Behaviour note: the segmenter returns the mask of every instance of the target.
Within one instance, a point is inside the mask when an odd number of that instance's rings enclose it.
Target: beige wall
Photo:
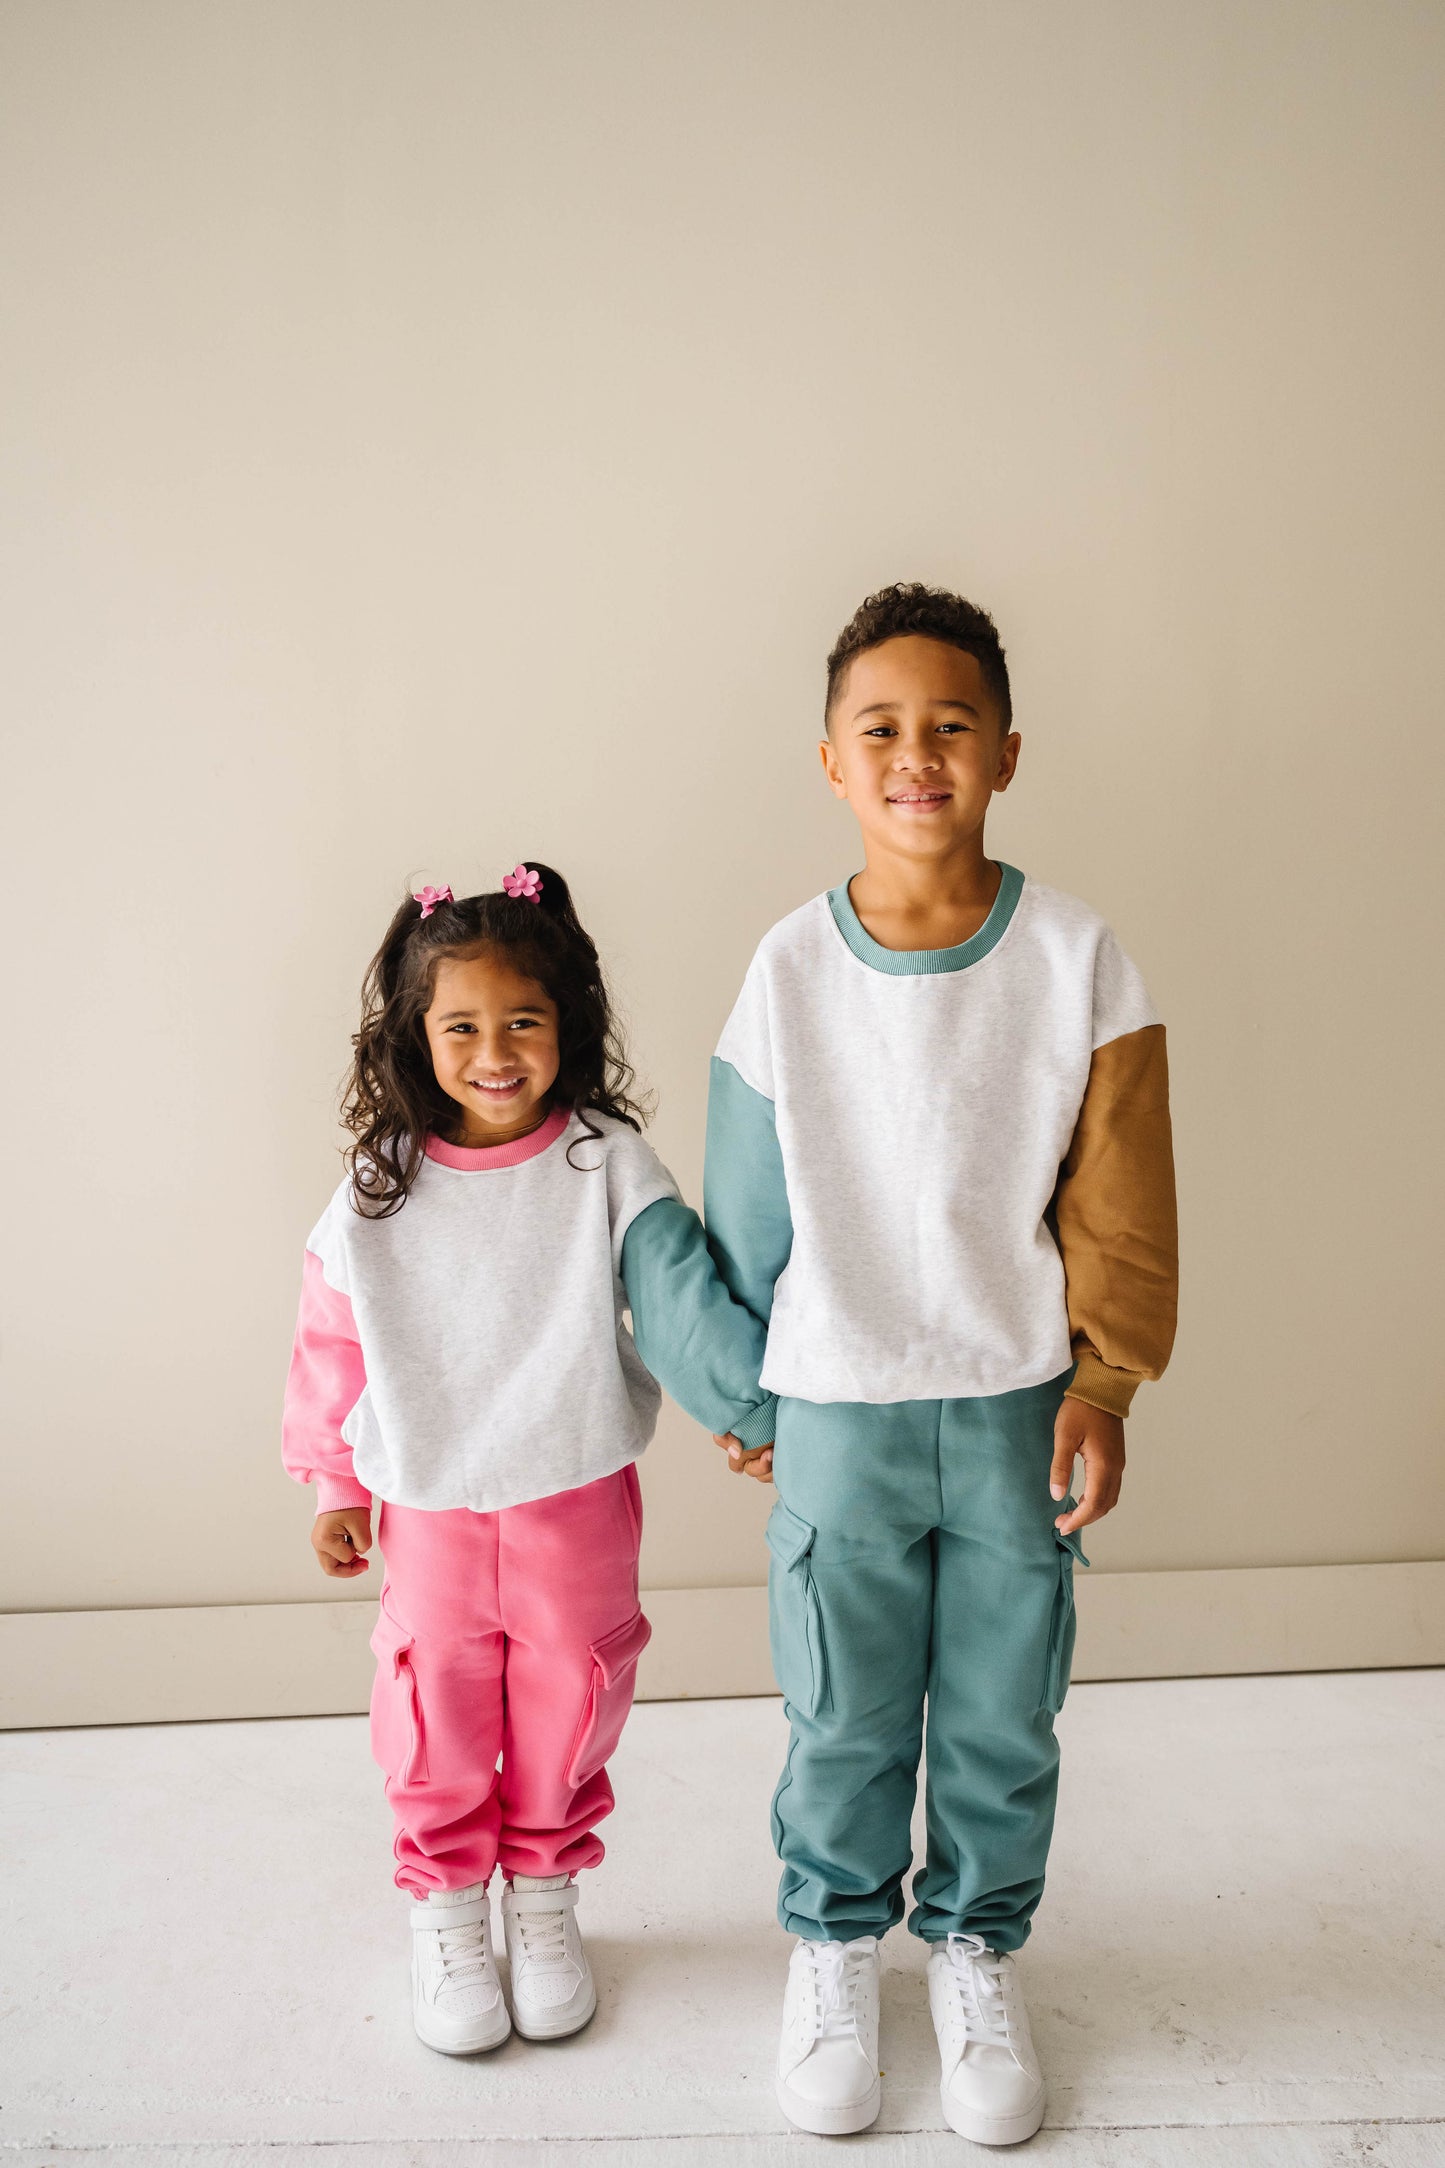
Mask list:
[[[410,876],[487,886],[524,851],[563,867],[604,950],[661,1105],[656,1142],[696,1195],[707,1057],[755,939],[777,915],[857,865],[854,834],[815,772],[821,655],[863,592],[900,575],[957,584],[997,611],[1011,652],[1025,755],[996,848],[1110,915],[1172,1024],[1185,1260],[1183,1332],[1169,1380],[1140,1396],[1126,1504],[1090,1551],[1120,1569],[1389,1560],[1444,1556],[1439,1166],[1442,690],[1442,13],[1420,5],[1227,5],[491,5],[7,0],[0,17],[6,724],[15,771],[4,826],[18,885],[8,912],[4,1602],[17,1609],[320,1600],[302,1498],[278,1472],[275,1436],[303,1236],[335,1178],[331,1110],[363,963]],[[763,1499],[675,1415],[646,1464],[652,1585],[758,1580]]]

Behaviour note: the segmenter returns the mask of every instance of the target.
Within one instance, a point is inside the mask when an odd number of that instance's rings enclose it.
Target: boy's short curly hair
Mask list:
[[[988,692],[998,708],[1005,733],[1011,728],[1012,710],[1006,655],[991,615],[952,592],[915,582],[894,584],[867,597],[844,628],[828,656],[825,722],[830,722],[833,706],[848,666],[857,654],[877,647],[891,639],[908,635],[930,638],[976,657]]]

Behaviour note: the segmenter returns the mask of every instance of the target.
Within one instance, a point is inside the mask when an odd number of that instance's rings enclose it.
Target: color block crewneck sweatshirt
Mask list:
[[[1098,912],[1005,866],[988,921],[969,942],[941,951],[890,951],[870,938],[843,886],[804,904],[763,937],[716,1049],[710,1094],[704,1214],[726,1283],[769,1326],[762,1380],[769,1391],[816,1403],[983,1397],[1045,1382],[1077,1363],[1070,1393],[1122,1415],[1140,1378],[1159,1375],[1173,1343],[1177,1253],[1164,1031],[1140,977]]]
[[[381,1499],[421,1509],[491,1511],[582,1486],[635,1460],[654,1434],[662,1381],[696,1420],[755,1445],[771,1440],[774,1403],[757,1382],[765,1336],[756,1319],[728,1294],[711,1260],[701,1223],[648,1143],[625,1123],[589,1112],[596,1138],[567,1110],[556,1110],[536,1131],[512,1144],[466,1150],[435,1139],[401,1209],[383,1220],[361,1216],[344,1181],[307,1241],[299,1321],[285,1402],[282,1458],[292,1476],[317,1483],[318,1511]]]

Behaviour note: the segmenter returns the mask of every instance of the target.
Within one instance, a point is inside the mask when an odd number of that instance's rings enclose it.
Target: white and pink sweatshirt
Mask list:
[[[710,1258],[702,1226],[651,1147],[626,1123],[592,1112],[593,1138],[577,1116],[559,1108],[536,1131],[512,1144],[468,1150],[433,1139],[406,1203],[389,1218],[367,1219],[355,1210],[349,1180],[340,1186],[307,1242],[299,1320],[285,1401],[282,1459],[295,1480],[316,1483],[318,1512],[380,1499],[417,1509],[491,1511],[580,1487],[635,1460],[653,1436],[662,1384],[705,1427],[759,1445],[772,1439],[775,1402],[758,1383],[766,1334],[746,1309],[730,1298]]]

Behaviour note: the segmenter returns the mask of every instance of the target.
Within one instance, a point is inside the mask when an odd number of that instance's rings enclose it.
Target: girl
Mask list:
[[[455,900],[449,888],[425,888],[400,906],[368,971],[345,1108],[348,1174],[307,1243],[299,1324],[286,1399],[283,1456],[289,1473],[318,1487],[312,1542],[326,1574],[351,1578],[368,1571],[372,1500],[384,1564],[370,1733],[396,1823],[396,1883],[411,1894],[413,2020],[424,2043],[451,2054],[495,2047],[515,2025],[527,2038],[562,2037],[586,2023],[597,2001],[577,1924],[575,1872],[602,1859],[596,1825],[614,1804],[605,1766],[622,1730],[649,1627],[638,1606],[640,1495],[634,1462],[653,1434],[662,1382],[706,1428],[759,1446],[772,1438],[774,1401],[758,1385],[764,1332],[717,1279],[699,1222],[644,1139],[596,952],[554,870],[520,864],[496,892]],[[493,1962],[488,1882],[499,1864],[512,2019]]]

